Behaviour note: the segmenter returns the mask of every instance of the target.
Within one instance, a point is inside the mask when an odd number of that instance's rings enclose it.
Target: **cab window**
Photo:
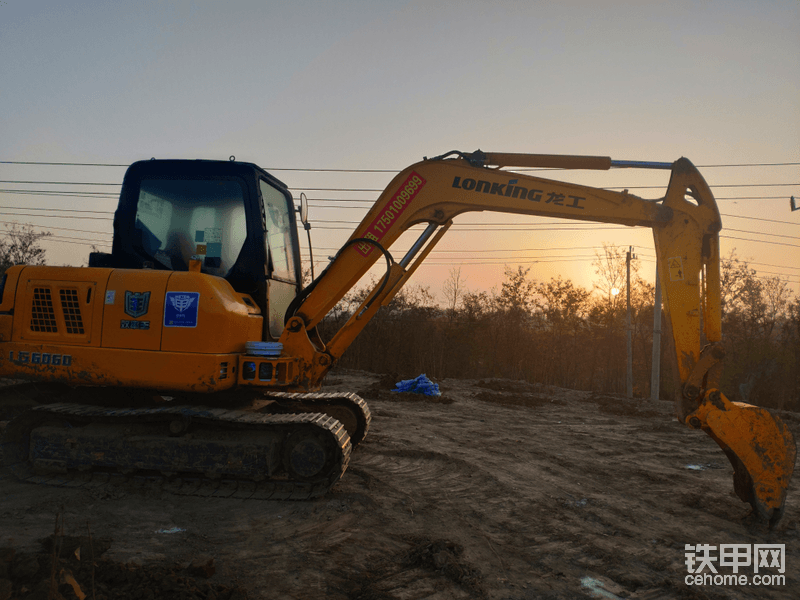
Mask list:
[[[237,180],[145,179],[141,181],[135,223],[135,227],[140,233],[139,246],[145,253],[164,267],[174,270],[188,270],[189,262],[193,257],[201,261],[203,272],[222,277],[226,277],[237,260],[247,237],[243,187]]]
[[[292,222],[289,211],[287,200],[283,193],[272,187],[265,180],[259,180],[264,205],[267,249],[273,270],[272,278],[292,282],[296,282],[296,275],[293,249]]]

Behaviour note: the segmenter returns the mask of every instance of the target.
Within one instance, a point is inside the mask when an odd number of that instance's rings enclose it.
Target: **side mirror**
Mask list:
[[[300,207],[296,209],[300,216],[300,219],[307,233],[308,239],[310,266],[312,282],[315,279],[313,257],[313,251],[312,249],[310,232],[311,226],[308,220],[308,201],[305,193],[300,193]]]
[[[299,213],[301,222],[302,222],[306,229],[308,229],[308,202],[305,193],[301,193],[300,198],[300,206],[297,210]]]

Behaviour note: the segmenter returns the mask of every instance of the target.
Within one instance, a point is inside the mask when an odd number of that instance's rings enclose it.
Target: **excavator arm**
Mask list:
[[[675,371],[681,385],[675,401],[678,420],[691,428],[703,430],[719,444],[734,466],[734,488],[739,497],[750,504],[759,516],[774,525],[783,515],[786,493],[795,464],[796,446],[793,437],[781,420],[762,408],[730,401],[718,390],[724,352],[721,336],[719,245],[720,217],[712,192],[696,168],[684,157],[673,163],[639,163],[600,157],[486,153],[478,151],[470,154],[455,152],[409,166],[393,179],[328,267],[290,305],[281,339],[286,354],[302,358],[301,387],[316,389],[324,376],[380,307],[387,305],[447,231],[458,214],[474,211],[490,211],[649,227],[653,230],[660,275],[664,290],[664,305],[674,347]],[[616,192],[504,170],[500,167],[582,169],[655,168],[672,170],[665,197],[653,202],[626,192]],[[381,257],[387,262],[387,272],[352,316],[326,344],[315,330],[322,319]],[[399,263],[387,251],[401,234],[419,223],[426,227]]]

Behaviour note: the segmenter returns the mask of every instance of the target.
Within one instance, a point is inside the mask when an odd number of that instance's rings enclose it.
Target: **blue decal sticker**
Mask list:
[[[196,327],[198,318],[199,298],[200,294],[197,292],[167,292],[166,296],[164,314],[164,327]]]
[[[137,292],[125,291],[125,303],[124,310],[126,314],[134,318],[141,317],[147,313],[149,306],[149,301],[151,292]]]

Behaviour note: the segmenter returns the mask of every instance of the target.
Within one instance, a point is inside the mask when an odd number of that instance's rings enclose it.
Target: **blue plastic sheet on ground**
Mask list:
[[[424,373],[416,378],[407,380],[402,380],[396,384],[396,388],[390,391],[397,392],[406,392],[422,394],[430,396],[440,396],[441,394],[437,383],[433,383]]]

